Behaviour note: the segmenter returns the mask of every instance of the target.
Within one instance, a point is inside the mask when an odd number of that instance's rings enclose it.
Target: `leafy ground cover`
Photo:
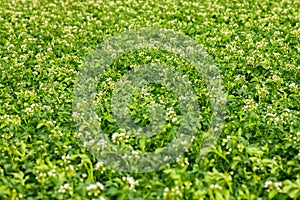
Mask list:
[[[300,5],[298,1],[287,0],[263,1],[187,1],[183,2],[171,1],[84,1],[71,0],[65,1],[18,1],[2,0],[0,8],[0,192],[0,199],[296,199],[300,197],[300,101],[299,89],[300,63],[299,59],[300,47]],[[199,148],[199,141],[194,142],[189,151],[172,163],[155,172],[143,173],[127,173],[114,170],[100,162],[84,147],[73,122],[72,109],[73,86],[82,62],[91,51],[107,38],[120,32],[143,27],[161,27],[175,30],[191,37],[204,47],[214,60],[222,74],[228,100],[225,126],[217,143],[210,153],[198,162],[195,157]],[[177,102],[176,98],[163,87],[150,85],[133,98],[130,113],[139,125],[147,124],[148,116],[144,108],[153,101],[163,101],[169,108],[170,126],[157,136],[156,140],[147,141],[142,145],[136,141],[127,139],[111,120],[109,105],[109,98],[117,79],[133,66],[158,60],[187,73],[195,88],[201,107],[203,132],[209,124],[210,112],[208,95],[201,77],[196,76],[189,64],[167,52],[138,51],[130,53],[115,61],[111,69],[99,82],[97,101],[97,111],[103,118],[102,127],[115,143],[121,145],[127,142],[138,149],[149,151],[167,142],[173,137],[172,127],[176,127]]]

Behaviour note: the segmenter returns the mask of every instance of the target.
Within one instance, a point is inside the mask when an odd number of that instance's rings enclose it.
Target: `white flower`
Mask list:
[[[69,183],[67,183],[61,186],[60,187],[58,191],[60,193],[67,193],[71,195],[72,194],[73,194],[72,188]]]
[[[70,163],[69,158],[70,160],[70,155],[65,156],[64,154],[62,157],[62,160],[66,163]]]
[[[173,117],[175,118],[172,118],[172,122],[174,123],[177,122],[178,118],[177,120],[177,117]]]
[[[184,161],[186,165],[189,165],[188,158],[186,156]]]
[[[49,177],[54,177],[56,174],[56,169],[54,169],[56,168],[52,169],[47,173]]]
[[[171,117],[175,117],[176,115],[176,114],[174,110],[174,108],[170,107],[172,108],[167,108],[167,114],[166,112],[167,116]]]
[[[146,96],[150,95],[149,91],[148,93],[147,91],[144,87],[140,90],[142,90],[142,94]]]
[[[165,200],[168,196],[169,192],[169,188],[167,186],[164,190],[163,196]]]
[[[251,111],[255,109],[257,109],[255,108],[259,105],[252,99],[246,99],[244,100],[245,104],[243,108],[244,111]]]
[[[129,136],[122,132],[120,133],[115,132],[114,134],[113,132],[112,139],[113,143],[121,142],[125,141],[123,142],[128,142]]]
[[[90,184],[90,185],[86,187],[87,192],[88,190],[88,194],[90,197],[93,193],[94,196],[98,196],[104,188],[104,185],[99,182],[94,183],[96,184]]]
[[[242,91],[246,91],[248,87],[246,86],[248,85],[243,85],[241,88]]]
[[[289,83],[289,88],[292,90],[297,90],[298,89],[298,85],[294,84],[296,83],[291,83],[290,85]]]
[[[34,111],[30,106],[28,109],[27,107],[24,111],[25,113],[30,114],[34,113]]]
[[[264,86],[258,89],[258,94],[264,96],[269,93],[266,87],[263,85]]]
[[[98,170],[104,166],[104,163],[102,162],[97,162],[95,166],[95,169]]]
[[[91,184],[88,186],[87,186],[86,190],[91,191],[89,190],[94,190],[99,188],[101,190],[105,189],[104,188],[103,184],[102,184],[99,182],[95,183],[97,184]]]
[[[265,188],[269,188],[272,184],[272,181],[269,180],[265,182],[264,186]]]
[[[181,196],[182,194],[178,186],[175,186],[175,188],[172,188],[171,191],[174,195],[175,193],[175,196]]]
[[[123,181],[128,183],[129,184],[129,188],[133,190],[135,187],[136,186],[138,185],[138,181],[136,181],[132,178],[134,177],[122,177],[122,179]]]
[[[222,186],[221,186],[217,184],[211,184],[210,187],[210,189],[215,189],[219,190],[223,189]]]

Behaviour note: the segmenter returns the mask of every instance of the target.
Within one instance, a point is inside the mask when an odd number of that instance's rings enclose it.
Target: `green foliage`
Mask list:
[[[254,1],[170,1],[89,1],[67,0],[15,1],[3,0],[0,9],[0,199],[217,199],[300,199],[300,99],[299,91],[300,77],[300,26],[299,17],[300,4],[296,1],[288,0],[262,1],[258,4]],[[123,31],[141,27],[162,27],[182,32],[197,41],[214,59],[222,75],[228,98],[226,123],[220,138],[212,151],[200,161],[196,160],[201,143],[201,137],[195,139],[189,150],[172,164],[166,166],[155,172],[140,174],[118,172],[97,161],[83,146],[73,122],[72,113],[72,93],[75,80],[81,64],[89,53],[107,38]],[[122,132],[115,123],[110,108],[110,98],[114,84],[125,73],[136,65],[149,63],[158,60],[186,75],[192,83],[200,105],[202,132],[206,131],[210,122],[210,102],[205,84],[202,79],[188,63],[172,53],[161,51],[141,51],[131,52],[117,59],[99,82],[96,99],[98,115],[103,117],[102,128],[109,137]],[[145,87],[144,93],[140,92],[133,95],[130,109],[131,117],[137,124],[142,125],[149,123],[149,115],[146,110],[151,102],[161,103],[179,116],[178,100],[174,94],[163,86],[151,84]],[[153,138],[141,140],[117,136],[115,143],[121,145],[127,143],[142,151],[150,151],[154,148],[161,148],[173,138],[176,132],[176,120],[169,119],[170,123],[158,134]]]

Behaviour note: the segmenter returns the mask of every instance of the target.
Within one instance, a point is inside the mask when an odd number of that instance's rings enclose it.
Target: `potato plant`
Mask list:
[[[2,0],[0,10],[0,199],[136,199],[290,199],[300,199],[300,40],[300,1],[289,0],[243,1],[239,0],[229,1],[222,0],[180,1],[140,1],[44,0]],[[198,42],[213,59],[222,75],[227,98],[225,125],[219,138],[213,149],[203,159],[197,159],[202,140],[196,137],[187,152],[173,162],[156,171],[145,173],[127,173],[113,169],[97,159],[85,147],[73,122],[72,105],[73,87],[80,68],[87,55],[108,38],[122,32],[144,27],[155,27],[171,29],[183,33]],[[160,51],[138,50],[122,56],[114,62],[99,81],[95,99],[97,112],[101,120],[102,129],[115,145],[129,145],[138,151],[149,151],[162,147],[175,137],[179,119],[175,117],[180,114],[177,97],[162,85],[150,84],[132,96],[129,113],[136,124],[143,126],[149,123],[149,114],[146,109],[152,102],[164,105],[168,112],[168,125],[153,138],[142,141],[126,137],[113,120],[110,108],[110,98],[116,82],[129,70],[138,65],[150,63],[158,60],[185,74],[192,84],[198,100],[201,126],[201,133],[206,131],[211,119],[210,102],[206,85],[202,78],[189,63],[170,52]]]

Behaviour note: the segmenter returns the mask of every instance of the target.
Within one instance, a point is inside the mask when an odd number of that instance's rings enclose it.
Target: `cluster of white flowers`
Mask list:
[[[130,135],[128,135],[123,132],[120,133],[116,132],[112,134],[112,139],[113,143],[116,143],[124,141],[126,143],[128,142],[129,136]]]
[[[68,171],[74,173],[77,169],[78,171],[78,167],[75,168],[74,165],[68,164],[70,165],[68,165],[64,168]],[[62,165],[64,164],[60,163],[61,166],[64,166]]]
[[[210,189],[217,190],[222,190],[223,188],[223,187],[217,184],[211,184],[210,187]]]
[[[3,123],[5,123],[6,120],[6,122],[8,122],[9,124],[16,125],[21,123],[21,119],[20,116],[16,115],[11,115],[3,114],[5,115],[1,115],[0,117],[0,121],[1,123],[5,124]],[[2,122],[1,121],[3,121],[5,121]]]
[[[265,96],[269,93],[268,90],[265,85],[262,85],[262,87],[259,87],[257,90],[258,94],[262,96]]]
[[[122,177],[122,180],[127,183],[129,184],[129,188],[132,190],[134,190],[137,185],[138,187],[138,181],[134,180],[134,178],[132,177]]]
[[[229,134],[227,137],[222,140],[222,146],[225,146],[227,151],[226,150],[226,154],[230,154],[232,150],[232,148],[227,145],[226,145],[232,138]]]
[[[143,86],[141,90],[142,91],[142,95],[145,96],[151,95],[150,94],[147,90],[147,88],[146,90]]]
[[[173,107],[169,107],[168,109],[167,107],[166,117],[167,115],[166,120],[172,119],[170,120],[174,123],[178,122],[178,119]]]
[[[69,183],[67,183],[61,186],[60,187],[58,191],[59,193],[63,193],[71,195],[73,194],[73,190]]]
[[[104,163],[100,161],[101,162],[97,162],[95,166],[95,170],[100,171],[102,173],[104,173],[106,170],[105,166],[104,168]]]
[[[245,75],[239,75],[234,79],[237,83],[241,83],[241,82],[245,81]]]
[[[279,114],[273,113],[275,111],[272,109],[267,108],[267,113],[263,118],[267,120],[265,121],[269,124],[279,125],[283,124],[285,125],[291,123],[290,120],[292,116],[292,114],[290,110],[288,108],[284,109],[282,113],[278,115]]]
[[[90,184],[90,185],[86,187],[87,192],[88,190],[88,195],[90,196],[94,195],[92,196],[97,196],[102,192],[100,191],[104,190],[104,185],[99,182],[94,183],[96,184]]]
[[[246,61],[247,59],[247,64],[252,65],[255,63],[255,58],[251,56],[247,56]]]
[[[181,192],[179,187],[178,186],[174,186],[176,187],[169,189],[167,186],[164,190],[163,196],[165,200],[166,199],[174,197],[182,197],[182,192]]]
[[[274,189],[280,192],[282,191],[281,186],[282,188],[282,183],[280,182],[273,182],[270,180],[269,180],[265,182],[264,187],[268,189],[268,190],[273,189]]]
[[[241,89],[242,91],[246,91],[248,88],[248,86],[246,85],[242,85]]]
[[[14,135],[11,133],[5,133],[1,135],[1,137],[7,140],[13,137]]]
[[[286,136],[285,139],[294,144],[297,144],[300,140],[300,132],[295,133],[297,134],[291,134]]]
[[[279,84],[283,83],[283,79],[279,76],[276,74],[272,75],[271,77],[267,78],[267,82],[273,82],[277,84]]]
[[[56,175],[56,166],[54,166],[53,169],[52,169],[49,171],[47,173],[49,177],[55,177]]]
[[[62,158],[63,162],[66,163],[70,163],[71,162],[70,159],[70,155],[63,155]]]
[[[106,79],[106,84],[104,88],[107,89],[111,90],[115,88],[115,84],[112,78],[110,77]]]
[[[175,117],[176,115],[176,114],[174,110],[174,108],[170,107],[172,108],[167,108],[167,114],[166,112],[167,116],[171,117]]]
[[[260,159],[255,159],[257,160],[253,160],[254,163],[253,166],[254,164],[253,169],[255,171],[260,169],[261,170],[265,170],[265,168],[263,164]]]
[[[182,166],[182,167],[186,165],[189,165],[189,162],[187,157],[186,156],[183,160],[182,156],[176,158],[176,162]]]
[[[266,118],[267,118],[267,123],[269,124],[274,123],[276,125],[283,124],[284,120],[281,116],[277,116],[276,114],[268,113],[263,117]]]
[[[226,154],[230,154],[232,150],[232,148],[227,148]]]
[[[38,176],[36,176],[37,181],[38,180],[40,180],[44,177],[47,177],[47,173],[45,172],[39,172]],[[38,173],[38,170],[37,171]]]
[[[290,82],[289,87],[292,91],[297,92],[298,90],[298,85],[295,84],[297,83],[291,83]]]
[[[26,86],[26,82],[18,82],[17,85],[19,87],[25,87]]]
[[[85,141],[83,142],[83,146],[87,148],[88,148],[95,145],[96,143],[97,142],[93,139],[89,139],[90,137],[90,135],[83,135],[86,137],[87,137]],[[79,134],[78,132],[79,136],[80,137],[84,136],[82,135],[84,134],[80,132]]]
[[[0,118],[1,120],[6,119],[10,119],[11,117],[11,115],[3,114],[5,115],[1,115]]]
[[[32,104],[31,106],[24,109],[24,112],[29,115],[31,115],[35,112],[35,108],[39,107],[39,105],[37,104]]]
[[[244,100],[245,104],[243,108],[243,111],[251,111],[255,110],[258,105],[253,99],[246,99]]]
[[[227,136],[225,137],[227,138],[222,139],[222,144],[223,146],[227,144],[226,143],[230,141],[232,139],[230,135],[229,135]]]
[[[137,151],[132,150],[131,155],[129,155],[125,153],[122,157],[124,159],[128,159],[126,158],[131,159],[139,159],[140,157],[139,152]]]
[[[50,177],[55,177],[56,175],[56,166],[53,167],[53,168],[46,172],[39,172],[41,171],[37,169],[36,171],[38,174],[38,176],[36,176],[36,179],[40,181],[41,183],[45,178]]]
[[[167,155],[166,155],[163,160],[167,162],[168,161],[172,158],[171,157]]]
[[[46,125],[47,124],[51,126],[55,126],[56,122],[57,121],[54,120],[50,121],[46,121]]]

